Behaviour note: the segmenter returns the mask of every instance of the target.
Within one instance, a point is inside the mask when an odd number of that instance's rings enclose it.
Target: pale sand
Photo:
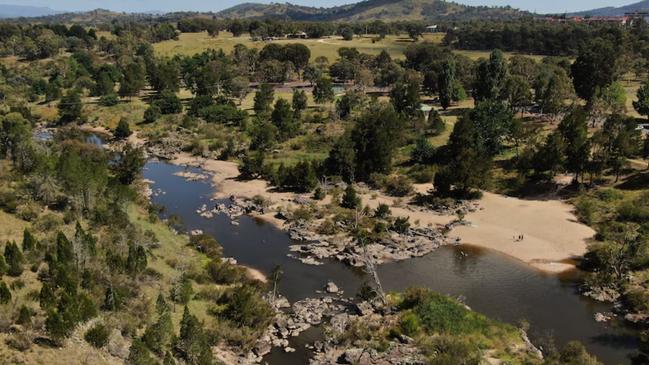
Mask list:
[[[486,192],[479,203],[481,209],[468,215],[464,218],[472,224],[469,226],[458,226],[451,231],[450,235],[460,238],[461,242],[498,251],[515,258],[545,272],[556,273],[575,268],[574,260],[583,256],[587,249],[587,240],[594,236],[595,231],[589,227],[578,222],[571,205],[557,200],[538,201],[513,198]],[[263,196],[273,203],[272,208],[280,206],[291,206],[296,194],[269,191],[268,183],[260,180],[244,181],[235,180],[239,173],[237,163],[202,159],[183,154],[172,163],[200,166],[213,174],[213,183],[216,188],[215,198],[226,198],[232,196],[251,198],[257,195]],[[399,199],[374,192],[360,194],[364,204],[374,208],[381,202],[391,206],[392,214],[396,216],[410,217],[410,223],[422,226],[446,225],[457,217],[412,210],[408,209],[405,198],[402,204],[398,204]],[[272,212],[260,217],[282,229],[283,221],[276,218]],[[416,192],[424,192],[431,185],[415,185]],[[520,235],[525,236],[521,242],[514,239]]]

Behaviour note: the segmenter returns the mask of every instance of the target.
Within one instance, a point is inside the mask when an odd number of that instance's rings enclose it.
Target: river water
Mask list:
[[[386,290],[400,291],[413,286],[427,287],[439,292],[461,298],[473,309],[496,319],[514,324],[524,320],[530,324],[529,334],[533,342],[538,343],[551,336],[559,346],[573,340],[579,340],[606,365],[631,364],[630,357],[637,347],[633,330],[616,322],[598,323],[593,320],[594,313],[611,310],[609,305],[595,302],[579,295],[576,290],[578,274],[574,273],[560,276],[544,274],[504,255],[495,252],[463,245],[452,247],[443,247],[424,257],[379,266],[379,275]],[[164,192],[151,197],[154,203],[164,207],[163,216],[179,216],[184,230],[199,229],[215,237],[223,245],[225,257],[234,257],[240,263],[269,273],[275,265],[281,265],[284,273],[279,289],[291,302],[313,296],[331,280],[344,290],[346,296],[354,296],[366,278],[363,272],[334,261],[328,261],[320,266],[306,265],[295,259],[287,257],[290,240],[287,234],[264,222],[250,217],[242,217],[238,226],[232,225],[227,217],[221,215],[210,219],[201,218],[195,211],[205,203],[211,208],[217,202],[209,202],[214,189],[208,181],[188,181],[173,174],[188,169],[163,162],[151,161],[144,168],[144,177],[153,181],[152,188]],[[286,354],[279,348],[264,359],[270,364],[305,364],[310,353],[303,346],[318,337],[318,331],[311,330],[296,338],[291,345],[297,349],[296,353]],[[189,168],[193,173],[201,170]]]

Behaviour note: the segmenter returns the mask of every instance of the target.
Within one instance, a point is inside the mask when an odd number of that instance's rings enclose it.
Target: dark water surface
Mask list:
[[[578,274],[558,276],[544,274],[506,256],[495,252],[464,245],[455,247],[444,247],[422,258],[382,265],[379,270],[382,282],[386,290],[400,291],[413,286],[427,287],[439,292],[463,298],[470,307],[493,318],[514,324],[525,319],[530,325],[530,338],[537,343],[551,335],[560,346],[572,340],[579,340],[606,365],[630,364],[629,357],[638,346],[633,336],[633,330],[614,321],[606,324],[594,322],[594,313],[611,310],[610,306],[592,301],[577,294],[576,289]],[[225,256],[236,258],[239,263],[253,267],[267,273],[276,265],[281,265],[285,272],[279,289],[291,302],[315,295],[316,290],[321,290],[329,280],[334,281],[349,296],[353,296],[365,279],[364,273],[332,260],[320,266],[306,265],[297,260],[287,257],[290,240],[287,234],[270,225],[249,217],[241,217],[239,226],[232,225],[227,217],[220,215],[208,220],[199,216],[195,211],[205,203],[211,209],[216,202],[210,202],[213,187],[206,181],[189,182],[172,174],[185,168],[162,162],[148,162],[144,172],[145,177],[153,181],[152,188],[165,192],[152,198],[153,202],[166,208],[163,215],[177,215],[181,220],[185,230],[200,229],[216,238],[223,246]],[[279,348],[264,359],[271,364],[305,364],[309,354],[303,346],[318,337],[318,330],[309,330],[290,344],[297,349],[296,353],[286,354]]]

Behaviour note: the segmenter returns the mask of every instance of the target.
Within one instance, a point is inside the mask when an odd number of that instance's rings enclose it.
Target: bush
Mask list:
[[[207,269],[208,274],[214,283],[219,284],[231,284],[242,281],[245,277],[245,269],[242,268],[236,265],[231,264],[229,261],[224,261],[219,259],[215,259],[208,264]]]
[[[384,188],[387,193],[392,196],[402,197],[411,194],[413,190],[412,182],[406,177],[399,175],[391,176],[386,179],[384,183]]]
[[[114,137],[120,140],[128,138],[132,133],[129,123],[125,118],[121,118],[114,132]]]
[[[164,90],[154,102],[153,104],[159,108],[161,114],[176,114],[182,112],[183,108],[181,101],[174,92],[169,90]]]
[[[99,100],[99,104],[102,106],[109,107],[117,105],[119,103],[119,99],[117,95],[118,94],[113,93],[102,96]]]
[[[356,209],[361,203],[361,199],[358,197],[354,187],[349,183],[343,195],[341,203],[341,207],[349,209]]]
[[[84,339],[95,348],[101,348],[105,346],[108,342],[110,334],[109,329],[103,324],[99,323],[96,324],[87,331],[84,336]]]
[[[420,325],[419,318],[413,313],[407,313],[402,316],[399,325],[402,333],[408,336],[412,336],[419,332],[421,326]]]
[[[223,250],[221,246],[212,236],[204,234],[196,235],[190,237],[190,244],[198,251],[203,253],[207,256],[213,259],[217,259],[221,257]]]
[[[144,119],[143,119],[145,123],[152,123],[156,121],[161,117],[162,113],[160,109],[157,105],[154,104],[145,110],[144,115]]]

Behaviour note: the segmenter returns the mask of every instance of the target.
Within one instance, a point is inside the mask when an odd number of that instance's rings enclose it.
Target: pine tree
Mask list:
[[[341,207],[349,209],[355,209],[361,204],[361,199],[357,195],[356,191],[352,185],[353,184],[348,184],[344,194],[342,198]]]
[[[147,327],[143,336],[142,340],[150,350],[157,354],[162,355],[170,343],[173,335],[173,328],[170,311],[166,311],[160,315],[157,322]]]
[[[279,140],[283,142],[290,138],[294,137],[299,132],[299,125],[298,121],[295,117],[290,105],[285,99],[279,99],[275,104],[273,111],[271,115],[271,120],[273,124],[277,128]]]
[[[130,349],[129,356],[126,362],[130,365],[153,365],[158,364],[151,355],[149,351],[141,339],[135,338],[132,342]]]
[[[455,88],[457,84],[455,77],[456,70],[455,69],[455,64],[453,60],[448,60],[443,63],[442,67],[442,71],[439,75],[438,83],[440,104],[444,110],[447,110],[453,100],[455,92]]]
[[[115,138],[122,140],[128,138],[132,133],[130,126],[128,122],[125,118],[121,118],[119,121],[114,133]]]
[[[301,90],[295,89],[293,93],[292,102],[292,106],[296,117],[299,118],[301,114],[307,107],[308,103],[308,99],[305,91]]]
[[[267,116],[270,112],[271,105],[274,99],[274,90],[271,84],[264,83],[260,87],[256,93],[254,99],[254,104],[253,108],[256,115],[262,117]]]
[[[8,267],[3,255],[0,255],[0,277],[1,277],[7,273]]]
[[[23,271],[23,263],[24,259],[22,254],[15,242],[7,242],[4,253],[4,257],[8,267],[7,273],[11,276],[17,277],[21,275]]]
[[[0,304],[5,304],[10,302],[12,298],[11,292],[4,281],[0,281]]]
[[[38,247],[39,243],[38,242],[32,233],[26,228],[25,229],[23,233],[23,239],[22,246],[23,252],[25,252],[33,250],[33,249]]]

